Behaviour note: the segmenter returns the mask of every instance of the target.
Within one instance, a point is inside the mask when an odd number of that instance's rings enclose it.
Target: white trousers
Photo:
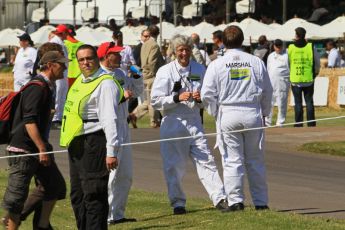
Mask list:
[[[256,130],[237,133],[231,133],[220,135],[218,140],[220,152],[222,156],[224,183],[225,191],[227,195],[229,205],[244,202],[244,176],[246,170],[248,179],[252,200],[255,206],[267,205],[268,201],[268,196],[266,180],[266,173],[264,161],[264,130]],[[227,106],[220,109],[220,113],[218,120],[218,131],[225,132],[258,127],[262,127],[261,109],[253,107],[233,107]]]
[[[66,97],[68,90],[68,85],[67,78],[63,77],[65,78],[56,81],[56,86],[55,105],[55,112],[53,117],[53,121],[62,121],[62,118]]]
[[[285,123],[287,110],[288,97],[290,86],[289,76],[276,76],[275,81],[273,84],[272,106],[272,109],[269,116],[266,119],[266,125],[270,126],[272,123],[273,110],[275,103],[277,103],[278,113],[277,118],[276,125],[281,125]]]
[[[110,172],[108,184],[108,199],[109,207],[108,218],[108,222],[121,219],[125,217],[125,210],[128,198],[129,193],[132,183],[133,172],[132,171],[132,151],[131,146],[122,146],[118,154],[118,164],[117,169]],[[129,143],[131,139],[128,125],[127,120],[123,120],[119,125],[118,131],[120,136],[124,136],[123,143]]]
[[[168,189],[168,194],[171,205],[173,208],[180,206],[185,207],[186,201],[186,197],[182,187],[182,180],[185,175],[188,157],[191,158],[195,166],[200,180],[208,193],[210,198],[215,206],[222,199],[226,198],[223,185],[216,166],[214,159],[209,150],[206,138],[201,137],[196,139],[189,139],[173,141],[163,142],[160,144],[164,173]],[[188,118],[181,118],[177,116],[170,115],[163,118],[160,130],[161,134],[161,138],[166,138],[179,137],[204,134],[204,132],[199,115]]]

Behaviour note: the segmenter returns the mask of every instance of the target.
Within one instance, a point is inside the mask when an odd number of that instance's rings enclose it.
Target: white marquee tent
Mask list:
[[[183,32],[185,34],[183,35],[189,36],[193,33],[197,33],[199,35],[200,39],[200,41],[202,41],[206,40],[206,42],[212,42],[212,33],[217,30],[216,27],[209,23],[205,22],[202,22],[197,25]]]
[[[102,32],[98,32],[91,28],[86,26],[79,28],[76,32],[76,39],[85,43],[95,46],[99,46],[101,43],[111,41],[111,35],[110,37],[106,37]]]
[[[13,29],[8,28],[1,31],[0,32],[0,47],[17,46],[19,46],[19,40],[17,36],[21,35],[23,33],[18,33],[20,32]]]
[[[319,32],[320,37],[335,38],[337,38],[344,37],[345,29],[345,16],[341,16],[335,19],[331,22],[322,26],[322,28]]]
[[[99,9],[98,16],[98,20],[102,23],[106,23],[110,18],[114,18],[117,20],[123,20],[123,0],[98,0],[96,2]],[[64,0],[60,3],[53,9],[49,13],[49,18],[51,23],[56,24],[73,24],[73,7],[72,0]],[[95,0],[93,0],[87,4],[86,2],[78,2],[76,6],[76,20],[77,24],[82,24],[81,12],[83,8],[84,10],[87,6],[90,7],[94,7],[95,3]],[[126,6],[127,10],[131,8],[139,6],[139,1],[128,1]]]
[[[322,27],[318,25],[308,22],[306,20],[298,18],[294,18],[289,20],[279,28],[275,29],[268,33],[266,35],[269,40],[280,39],[286,41],[293,41],[293,40],[295,36],[295,29],[298,27],[302,27],[307,31],[306,36],[307,39],[312,39],[316,37],[317,37],[320,32]]]
[[[189,36],[193,33],[199,34],[202,43],[205,39],[207,43],[212,43],[212,33],[217,30],[223,30],[226,26],[235,25],[241,27],[244,33],[245,37],[244,45],[257,42],[257,38],[261,35],[266,35],[268,40],[281,39],[285,41],[293,41],[295,34],[295,28],[299,27],[303,27],[307,30],[306,39],[317,40],[334,38],[339,38],[344,36],[345,28],[345,16],[342,16],[323,26],[317,25],[298,18],[291,19],[282,25],[276,24],[267,25],[250,18],[245,19],[241,22],[234,22],[227,24],[223,24],[216,27],[209,23],[203,22],[195,26],[182,26],[174,27],[172,23],[163,22],[162,36],[164,40],[168,40],[177,33]],[[76,38],[82,41],[95,45],[99,45],[100,43],[112,40],[112,32],[107,28],[103,27],[92,29],[89,27],[81,27],[77,32]],[[125,26],[120,30],[123,32],[124,42],[125,45],[137,45],[140,41],[140,35],[142,31],[147,26],[129,27]],[[14,46],[18,46],[18,40],[17,36],[25,32],[18,29],[8,29],[10,28],[0,31],[0,47]],[[48,41],[48,34],[55,29],[53,26],[44,26],[30,35],[32,39],[38,45]]]
[[[49,33],[55,30],[55,27],[54,27],[50,25],[47,25],[40,28],[35,32],[30,35],[32,40],[34,41],[35,45],[43,44],[44,43],[48,42],[48,37]]]
[[[249,40],[252,42],[256,42],[259,37],[259,36],[269,34],[267,33],[271,32],[271,28],[267,25],[260,22],[254,19],[249,18],[245,18],[247,19],[242,20],[239,25],[242,30],[244,34],[245,39],[245,43],[248,43],[248,39]]]
[[[167,22],[163,21],[165,22],[162,22],[162,28],[160,28],[160,25],[160,24],[155,25],[161,29],[160,30],[160,32],[162,33],[162,37],[163,41],[165,39],[170,39],[175,35],[179,33],[176,29],[176,26],[175,28],[174,24]]]

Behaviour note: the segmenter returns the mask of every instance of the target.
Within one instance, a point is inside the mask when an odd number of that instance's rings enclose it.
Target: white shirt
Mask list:
[[[260,104],[263,116],[268,116],[271,108],[272,87],[264,62],[259,58],[253,55],[244,52],[238,49],[229,49],[224,55],[211,62],[207,69],[201,91],[201,98],[208,110],[209,114],[215,117],[217,116],[219,106],[226,105],[240,106],[246,104]]]
[[[341,56],[338,50],[339,49],[334,48],[330,50],[328,57],[328,67],[332,68],[336,67],[340,67],[341,63]]]
[[[289,62],[288,55],[286,51],[281,52],[283,53],[272,52],[268,57],[267,62],[267,70],[271,78],[274,77],[285,77],[289,78],[290,71],[289,68]]]
[[[119,115],[118,113],[119,109],[120,95],[121,97],[120,91],[118,87],[113,80],[106,79],[101,82],[93,92],[85,103],[85,105],[81,115],[83,120],[89,120],[98,119],[98,122],[85,122],[83,125],[84,130],[84,134],[93,133],[100,130],[103,130],[105,134],[107,143],[106,142],[107,156],[116,156],[120,148],[122,138],[118,134],[117,130],[119,119]],[[100,77],[106,73],[100,68],[99,70],[87,79],[82,75],[83,80],[87,81],[89,79],[96,76]]]
[[[209,56],[205,50],[201,49],[199,49],[199,50],[205,61],[206,66],[208,66],[211,61]]]
[[[128,67],[131,65],[135,65],[136,63],[133,56],[131,47],[127,46],[123,46],[124,49],[120,52],[121,58],[121,68],[127,75],[128,71]]]
[[[25,79],[30,80],[31,78],[30,72],[34,71],[33,70],[33,68],[37,55],[37,51],[35,48],[31,47],[26,47],[28,48],[20,48],[18,51],[15,59],[13,71],[15,80],[16,79]]]
[[[125,90],[131,90],[134,98],[139,96],[143,93],[144,87],[143,79],[142,77],[137,79],[133,78],[127,77],[123,70],[118,68],[113,71],[108,70],[107,68],[101,65],[101,67],[105,73],[106,73],[113,76],[120,84],[123,88]],[[118,116],[119,120],[123,120],[123,121],[127,122],[128,112],[128,101],[125,102],[121,103],[120,102]]]
[[[193,92],[200,91],[202,84],[205,71],[205,67],[190,59],[189,65],[186,67],[182,67],[176,59],[160,68],[157,73],[152,87],[151,94],[151,104],[154,109],[163,111],[163,115],[175,114],[180,116],[189,115],[199,115],[200,108],[203,107],[202,103],[197,103],[191,98],[187,101],[180,102],[178,103],[174,102],[173,97],[179,93],[173,91],[174,83],[181,80],[182,87],[179,92],[180,93],[188,91],[189,92]],[[199,77],[200,80],[191,80],[192,78],[196,79]]]

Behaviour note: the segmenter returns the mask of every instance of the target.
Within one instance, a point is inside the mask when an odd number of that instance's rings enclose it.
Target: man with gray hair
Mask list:
[[[151,104],[153,108],[161,111],[163,116],[160,135],[161,139],[170,138],[203,135],[204,131],[201,122],[199,111],[203,106],[200,97],[200,91],[205,70],[203,66],[190,59],[192,51],[192,43],[190,38],[181,35],[177,35],[172,38],[171,43],[176,59],[160,68],[153,83],[151,98]],[[220,210],[226,209],[228,205],[225,199],[223,184],[220,177],[213,157],[211,154],[205,137],[194,138],[163,142],[160,145],[164,172],[167,183],[169,199],[175,215],[186,213],[185,205],[186,203],[186,197],[182,188],[182,179],[185,173],[188,157],[191,157],[195,166],[196,166],[198,175],[203,185],[207,191],[215,207]]]
[[[230,26],[225,29],[223,33],[224,43],[227,50],[224,56],[217,59],[208,66],[201,91],[201,99],[205,104],[210,114],[216,118],[217,134],[217,144],[222,156],[224,185],[227,196],[229,206],[228,211],[239,211],[244,209],[244,177],[245,171],[247,172],[250,190],[253,202],[256,210],[268,209],[268,197],[265,173],[264,154],[264,131],[256,128],[263,127],[264,117],[269,115],[271,107],[272,89],[270,81],[264,62],[259,58],[255,56],[244,52],[240,49],[244,39],[243,31],[237,26]],[[252,128],[256,129],[243,132],[233,132],[233,131]]]

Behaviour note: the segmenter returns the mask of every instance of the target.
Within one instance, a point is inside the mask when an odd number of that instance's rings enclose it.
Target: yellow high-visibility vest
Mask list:
[[[289,45],[288,50],[288,54],[290,65],[290,82],[293,83],[306,83],[313,82],[313,48],[311,43],[307,43],[307,45],[306,46],[301,48],[297,47],[293,44]]]
[[[85,43],[79,42],[81,41],[76,42],[72,42],[68,40],[65,40],[64,43],[67,49],[68,53],[68,59],[70,59],[71,60],[68,65],[67,76],[69,78],[77,78],[81,73],[78,62],[76,56],[76,52],[79,47]]]
[[[82,76],[78,77],[68,92],[64,108],[61,131],[60,134],[60,146],[67,147],[76,136],[84,135],[83,125],[83,121],[81,115],[84,109],[84,105],[94,91],[97,87],[103,80],[110,79],[114,81],[120,91],[120,102],[123,97],[123,90],[119,83],[114,79],[111,75],[105,74],[89,82],[83,82]]]

